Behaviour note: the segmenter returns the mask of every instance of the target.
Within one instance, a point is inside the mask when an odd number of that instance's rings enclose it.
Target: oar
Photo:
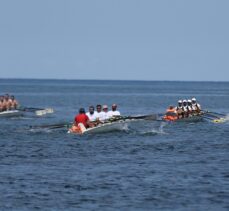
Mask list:
[[[30,126],[30,129],[50,129],[63,128],[68,127],[73,124],[71,123],[73,122],[62,122],[64,123],[52,124],[40,125]]]
[[[226,121],[226,119],[225,118],[221,118],[217,116],[209,116],[203,115],[203,118],[211,120],[211,122],[218,123],[222,123]]]
[[[48,113],[52,113],[55,111],[51,108],[46,108],[44,109],[35,111],[35,114],[39,116],[44,115]]]
[[[137,119],[148,120],[157,120],[157,115],[155,114],[149,114],[151,115],[146,115],[130,116],[117,116],[109,119],[108,121],[113,122],[113,121],[124,120],[133,120]]]
[[[44,115],[48,113],[52,113],[55,111],[51,108],[40,108],[26,107],[19,107],[17,110],[28,112],[33,112],[37,115],[39,116]]]
[[[207,113],[203,115],[208,116],[214,118],[218,118],[216,119],[222,118],[218,116],[210,113]]]
[[[210,111],[204,111],[204,112],[209,114],[214,115],[224,116],[225,118],[226,114],[219,113]]]

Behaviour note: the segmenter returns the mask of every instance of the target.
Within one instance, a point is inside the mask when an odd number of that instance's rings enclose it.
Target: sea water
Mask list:
[[[40,108],[52,107],[56,112],[51,115],[40,117],[31,114],[18,118],[0,119],[0,210],[229,210],[229,123],[214,123],[208,120],[194,123],[173,123],[169,124],[164,122],[144,121],[125,126],[123,131],[87,135],[83,136],[67,134],[67,128],[31,130],[30,126],[71,122],[81,106],[87,110],[90,105],[107,104],[110,108],[113,103],[118,104],[118,110],[124,115],[142,115],[154,113],[163,113],[169,105],[176,105],[179,99],[187,99],[195,97],[204,109],[221,113],[229,114],[229,82],[174,82],[152,81],[109,81],[77,80],[13,80],[1,79],[0,84],[0,94],[13,94],[22,106]]]

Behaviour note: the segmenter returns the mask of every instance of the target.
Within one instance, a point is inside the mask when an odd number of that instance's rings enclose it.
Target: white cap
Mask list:
[[[192,102],[189,98],[188,101],[190,104]]]
[[[188,101],[185,99],[184,98],[183,103]]]
[[[192,98],[192,101],[196,101],[196,98]]]
[[[178,103],[182,103],[182,100],[179,100]]]

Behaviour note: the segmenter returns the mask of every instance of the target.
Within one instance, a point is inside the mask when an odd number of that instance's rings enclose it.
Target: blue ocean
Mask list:
[[[106,133],[80,135],[68,134],[66,128],[32,130],[31,126],[72,122],[80,107],[84,107],[87,111],[90,105],[106,104],[110,107],[114,103],[118,104],[118,109],[122,115],[145,115],[155,113],[163,113],[169,105],[176,105],[179,99],[187,99],[195,97],[203,109],[224,114],[229,114],[229,82],[190,82],[148,81],[110,81],[88,80],[48,80],[0,79],[0,94],[13,94],[22,106],[40,108],[53,108],[55,112],[46,116],[27,115],[15,118],[0,118],[0,210],[146,210],[229,210],[229,122],[215,123],[208,119],[198,122],[188,122],[168,123],[160,121],[142,121],[133,125],[127,125],[123,130]]]

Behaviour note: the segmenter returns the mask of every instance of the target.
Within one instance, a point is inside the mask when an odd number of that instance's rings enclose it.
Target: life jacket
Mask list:
[[[169,121],[174,121],[178,119],[178,117],[176,116],[171,116],[165,115],[163,118],[164,120]]]
[[[166,113],[163,118],[164,120],[169,121],[174,121],[178,119],[177,112],[176,114],[176,109],[172,108],[173,109],[168,108],[166,111]]]

